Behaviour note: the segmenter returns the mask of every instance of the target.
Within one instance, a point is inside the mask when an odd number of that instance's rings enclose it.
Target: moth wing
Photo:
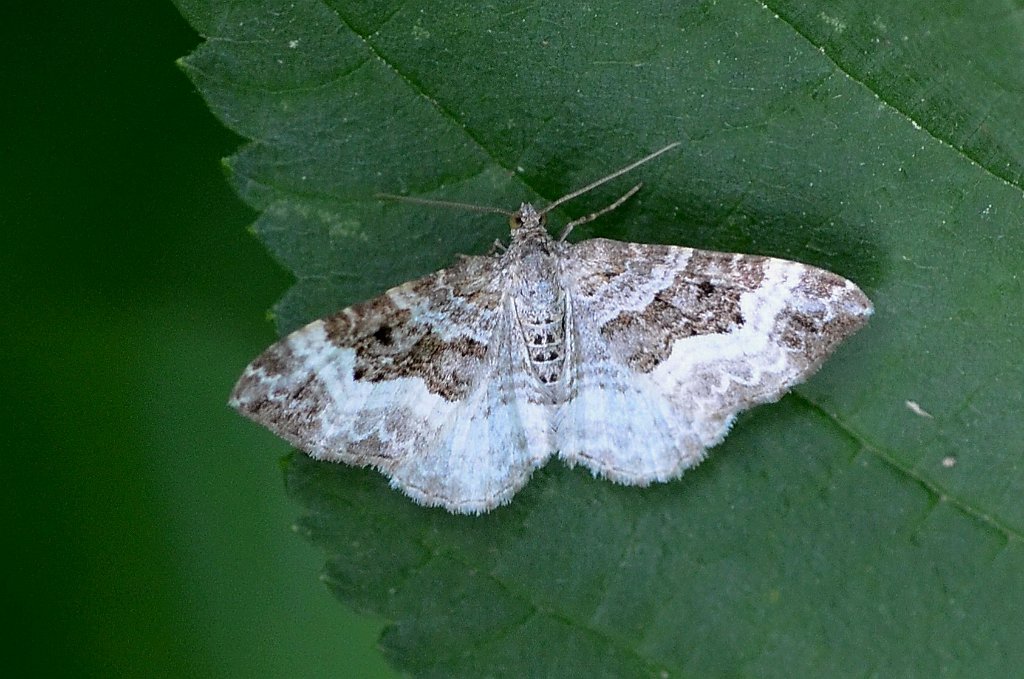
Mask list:
[[[852,282],[822,269],[783,259],[595,239],[570,246],[563,272],[570,301],[575,348],[572,391],[556,420],[555,437],[560,457],[620,482],[640,485],[673,478],[703,459],[707,448],[722,441],[737,413],[758,404],[775,401],[793,386],[809,378],[842,341],[862,326],[872,312],[871,302]]]
[[[456,265],[386,291],[383,295],[307,325],[275,343],[249,365],[234,388],[229,404],[317,459],[374,467],[389,477],[392,485],[422,504],[464,513],[485,511],[508,500],[550,454],[546,413],[521,403],[516,396],[516,381],[505,363],[511,355],[501,273],[494,257],[463,257]]]

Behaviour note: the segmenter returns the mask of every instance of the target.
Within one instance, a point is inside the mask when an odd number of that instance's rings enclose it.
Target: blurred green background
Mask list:
[[[200,41],[169,2],[35,3],[0,10],[4,45],[0,203],[4,377],[3,410],[9,442],[4,455],[5,585],[11,631],[4,635],[13,668],[37,676],[391,676],[374,645],[383,623],[344,610],[318,581],[323,557],[289,529],[298,511],[285,498],[279,461],[289,448],[225,407],[226,394],[245,363],[275,338],[264,313],[291,282],[245,229],[254,217],[224,182],[219,160],[242,143],[218,124],[174,62]]]

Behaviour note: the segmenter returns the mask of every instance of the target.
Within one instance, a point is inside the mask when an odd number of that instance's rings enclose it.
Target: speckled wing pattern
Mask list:
[[[317,459],[375,467],[415,501],[459,513],[482,513],[508,501],[553,454],[621,484],[642,485],[675,478],[704,458],[707,448],[721,442],[738,412],[776,399],[813,373],[840,342],[866,323],[872,304],[853,283],[828,271],[782,259],[598,239],[572,244],[549,237],[541,214],[525,203],[513,214],[511,243],[500,255],[460,258],[454,266],[397,287],[376,298],[307,325],[273,345],[247,367],[231,395],[231,405]]]

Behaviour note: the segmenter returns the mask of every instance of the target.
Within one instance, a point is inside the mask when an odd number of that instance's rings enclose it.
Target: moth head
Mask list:
[[[522,203],[520,208],[511,215],[509,221],[512,234],[522,229],[531,229],[544,228],[546,223],[546,215],[537,211],[530,203]]]

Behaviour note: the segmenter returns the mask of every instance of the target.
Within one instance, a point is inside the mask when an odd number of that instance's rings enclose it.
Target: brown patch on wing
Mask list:
[[[303,372],[287,339],[272,346],[252,362],[234,388],[232,397],[238,410],[252,419],[265,425],[295,445],[307,449],[317,440],[322,429],[320,415],[332,402],[322,382],[313,371]]]
[[[479,324],[481,318],[470,300],[475,300],[481,304],[496,306],[495,295],[488,290],[480,289],[472,291],[456,304],[452,302],[456,291],[444,284],[445,272],[438,273],[406,284],[374,299],[355,305],[324,320],[325,330],[330,341],[338,346],[353,348],[356,353],[353,378],[358,381],[380,382],[403,377],[415,377],[423,380],[430,391],[450,401],[456,401],[466,397],[474,385],[477,371],[473,370],[486,355],[487,345],[468,337],[445,340],[428,323],[420,322],[411,310],[397,306],[395,298],[407,299],[417,307],[441,313],[447,323],[454,326]]]
[[[291,385],[285,398],[261,398],[250,401],[245,407],[245,412],[257,421],[263,423],[295,445],[304,448],[308,447],[308,442],[316,440],[322,431],[323,425],[320,415],[330,404],[331,400],[320,380],[311,373],[299,384]]]
[[[865,324],[871,311],[871,303],[864,294],[841,277],[825,270],[808,268],[792,293],[798,297],[819,303],[792,306],[778,316],[772,335],[797,359],[808,367],[816,366],[829,356],[842,341],[853,334]]]
[[[676,340],[697,335],[718,334],[735,331],[745,323],[740,307],[740,298],[745,289],[738,286],[729,286],[713,283],[705,277],[697,279],[685,269],[677,274],[671,285],[658,292],[647,306],[637,311],[624,311],[603,326],[600,332],[605,339],[625,351],[631,368],[643,372],[649,372],[668,357]]]

